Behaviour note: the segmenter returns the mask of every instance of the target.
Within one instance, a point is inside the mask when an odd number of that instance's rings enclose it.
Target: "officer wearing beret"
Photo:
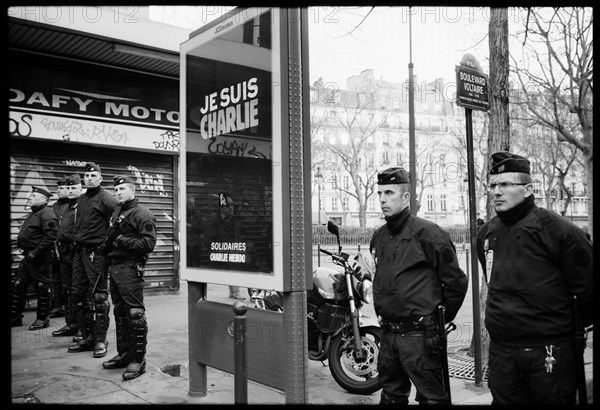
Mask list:
[[[65,188],[67,193],[68,207],[59,220],[56,243],[59,256],[61,281],[62,296],[65,307],[65,325],[51,334],[56,337],[67,336],[75,336],[78,332],[78,326],[77,319],[74,315],[74,309],[72,302],[73,261],[75,252],[74,247],[73,228],[77,206],[77,200],[82,192],[82,186],[80,177],[77,173],[65,177]]]
[[[89,162],[85,164],[84,177],[84,183],[87,191],[79,197],[73,227],[73,239],[75,243],[75,252],[73,262],[73,289],[71,294],[74,311],[83,339],[74,346],[68,347],[68,352],[73,353],[88,351],[93,351],[93,357],[100,358],[106,356],[108,342],[106,338],[109,322],[108,280],[104,256],[99,254],[98,249],[103,241],[109,226],[109,219],[118,204],[116,198],[101,187],[102,177],[101,168],[95,163]]]
[[[378,193],[380,204],[386,223],[375,232],[370,243],[370,250],[376,265],[373,287],[375,312],[380,317],[382,334],[378,363],[379,378],[382,383],[381,404],[408,404],[412,381],[417,391],[416,400],[421,404],[450,404],[443,382],[441,341],[437,332],[437,310],[439,305],[445,306],[445,322],[453,321],[461,306],[468,287],[467,277],[459,266],[454,246],[448,234],[434,223],[412,215],[409,208],[410,198],[410,183],[408,174],[403,168],[393,167],[378,173]]]
[[[25,304],[27,291],[31,283],[35,284],[37,296],[37,306],[36,319],[28,330],[38,330],[49,326],[48,316],[50,308],[49,292],[52,281],[53,250],[58,221],[56,215],[48,203],[51,193],[44,188],[33,186],[28,201],[31,211],[23,223],[17,237],[17,247],[23,250],[24,257],[19,264],[15,281],[12,283],[11,294],[11,327],[22,326],[22,314]]]
[[[102,364],[105,369],[115,369],[126,368],[121,377],[125,380],[135,379],[145,372],[146,363],[145,358],[148,328],[145,314],[143,277],[145,264],[156,243],[156,219],[148,208],[140,204],[135,196],[135,180],[129,176],[114,176],[114,187],[119,204],[110,218],[110,227],[100,251],[108,256],[110,263],[110,289],[114,307],[116,334],[117,355]]]
[[[52,273],[52,301],[51,305],[52,309],[49,315],[49,318],[64,316],[65,312],[64,299],[64,295],[62,291],[60,267],[60,257],[56,242],[54,247],[55,255]],[[53,209],[58,219],[59,227],[62,218],[69,206],[68,201],[68,195],[66,187],[66,178],[62,177],[57,180],[57,199],[52,206]]]
[[[490,336],[488,381],[494,404],[574,404],[576,388],[575,360],[572,342],[573,323],[569,297],[575,293],[582,303],[583,325],[588,326],[593,323],[592,286],[593,251],[590,239],[582,230],[558,214],[535,205],[529,160],[521,156],[501,151],[492,154],[488,188],[496,214],[478,230],[477,252],[488,286],[488,292],[485,310],[485,324]]]

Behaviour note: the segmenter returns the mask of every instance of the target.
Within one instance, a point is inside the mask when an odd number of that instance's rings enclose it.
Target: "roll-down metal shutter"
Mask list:
[[[10,229],[12,265],[14,270],[21,257],[20,250],[15,247],[16,237],[23,222],[29,211],[24,208],[32,185],[44,187],[54,194],[49,205],[56,201],[56,181],[64,176],[77,173],[83,178],[84,164],[89,161],[95,162],[101,167],[103,179],[102,187],[114,195],[113,176],[120,174],[133,175],[136,179],[136,197],[154,213],[157,221],[157,244],[146,265],[145,282],[146,289],[159,290],[179,290],[179,256],[177,218],[177,194],[174,188],[176,174],[176,156],[103,148],[82,145],[42,141],[11,140],[10,171],[10,188],[11,192],[10,217]]]

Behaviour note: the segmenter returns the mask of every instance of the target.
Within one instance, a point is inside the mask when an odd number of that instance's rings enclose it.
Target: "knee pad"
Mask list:
[[[124,318],[124,317],[128,317],[129,313],[129,309],[121,306],[115,306],[114,309],[114,313],[115,317]]]
[[[37,282],[35,286],[36,286],[36,290],[38,293],[39,294],[45,294],[49,292],[49,286],[46,284],[42,282]]]
[[[131,308],[130,310],[129,308],[129,313],[131,320],[136,321],[140,320],[145,318],[145,310],[141,308]]]
[[[94,293],[93,298],[94,304],[98,305],[99,304],[103,304],[106,302],[108,302],[108,294],[103,292],[96,292],[98,293]]]
[[[13,288],[14,292],[18,294],[19,293],[25,290],[25,284],[19,279],[15,279],[13,283]]]

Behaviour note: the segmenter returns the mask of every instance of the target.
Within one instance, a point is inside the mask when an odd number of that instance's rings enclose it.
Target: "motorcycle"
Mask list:
[[[381,383],[378,378],[377,361],[380,345],[381,331],[376,320],[371,324],[361,325],[361,308],[364,303],[372,303],[373,298],[371,268],[360,252],[353,258],[342,251],[338,226],[329,220],[328,231],[337,237],[338,253],[320,249],[320,251],[331,257],[333,263],[343,268],[343,272],[332,268],[320,267],[313,270],[313,287],[307,294],[308,356],[310,360],[321,361],[328,360],[330,372],[337,383],[350,393],[368,395],[381,389]],[[256,308],[283,312],[283,295],[279,292],[257,289],[248,289],[250,299]]]

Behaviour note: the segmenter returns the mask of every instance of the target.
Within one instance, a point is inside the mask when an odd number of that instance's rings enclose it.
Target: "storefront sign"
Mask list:
[[[9,113],[9,127],[11,136],[51,139],[163,151],[178,152],[179,116],[178,80],[81,62],[10,51],[8,99]]]

